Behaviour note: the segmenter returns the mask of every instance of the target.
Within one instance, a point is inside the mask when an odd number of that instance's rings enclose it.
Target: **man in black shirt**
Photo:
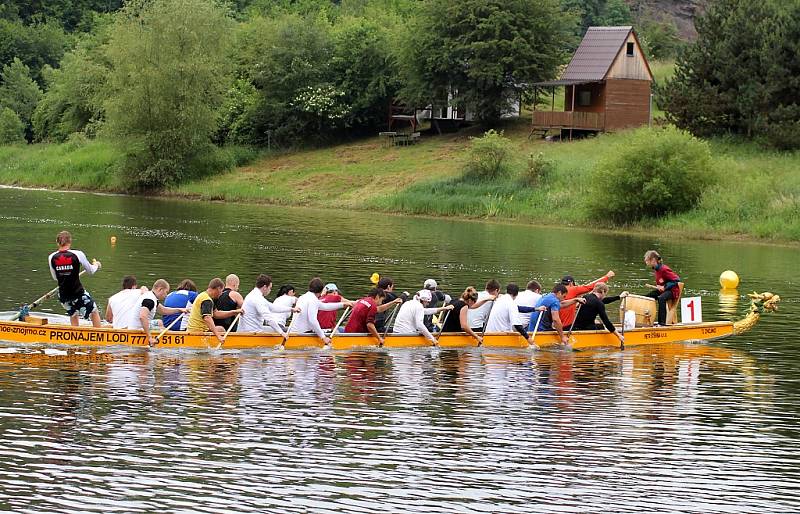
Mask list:
[[[624,291],[618,296],[607,296],[608,292],[608,287],[605,283],[599,282],[594,287],[592,292],[584,296],[585,304],[581,306],[572,327],[575,330],[601,330],[605,327],[610,332],[616,335],[620,341],[620,343],[624,343],[624,336],[617,332],[612,322],[610,321],[606,312],[605,305],[611,303],[615,302],[627,296],[628,292]],[[599,316],[603,324],[596,324],[596,319]]]
[[[79,326],[79,317],[92,321],[93,326],[100,327],[101,323],[99,311],[96,304],[88,291],[85,290],[79,278],[81,265],[91,275],[101,268],[101,263],[95,259],[91,264],[82,251],[71,249],[72,239],[70,232],[62,231],[57,236],[58,250],[48,256],[48,265],[52,277],[58,284],[59,301],[66,310],[73,326]]]

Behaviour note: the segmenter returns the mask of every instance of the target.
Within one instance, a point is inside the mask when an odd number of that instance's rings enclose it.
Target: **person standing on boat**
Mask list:
[[[538,319],[539,325],[538,331],[556,331],[560,339],[563,344],[569,344],[568,338],[564,332],[564,328],[559,314],[560,308],[578,303],[585,303],[584,298],[573,298],[566,301],[567,290],[567,286],[562,283],[558,283],[553,287],[552,292],[545,295],[538,301],[536,307],[544,307],[545,309],[540,316],[531,316],[531,320],[528,331],[534,333]],[[531,335],[529,341],[534,345]]]
[[[325,287],[323,282],[319,277],[315,277],[310,281],[307,292],[298,298],[296,305],[299,311],[294,317],[289,330],[290,334],[314,333],[322,340],[325,345],[330,345],[330,339],[319,325],[318,316],[319,311],[333,311],[338,310],[346,306],[352,306],[352,302],[348,300],[344,300],[336,303],[324,303],[319,299]]]
[[[191,333],[199,333],[212,332],[215,336],[220,344],[224,343],[225,328],[215,325],[214,316],[214,308],[215,300],[220,297],[224,288],[224,284],[220,278],[214,278],[209,283],[207,289],[199,294],[193,303],[189,318],[187,325],[187,331]]]
[[[378,282],[377,287],[385,291],[385,297],[382,304],[379,305],[375,323],[377,331],[381,333],[386,333],[388,327],[386,327],[387,316],[386,311],[399,302],[395,302],[399,298],[401,303],[409,300],[409,293],[405,292],[398,295],[394,291],[394,283],[392,278],[388,277],[381,277]]]
[[[485,330],[485,333],[505,333],[515,331],[521,334],[526,340],[528,336],[526,331],[527,326],[524,327],[518,323],[519,319],[518,313],[531,313],[536,311],[536,307],[518,306],[515,301],[519,291],[518,285],[510,282],[507,286],[507,293],[498,297],[495,301],[494,306],[489,315]]]
[[[478,332],[483,332],[489,316],[490,311],[493,307],[493,301],[487,301],[477,308],[468,311],[468,317],[471,329]],[[493,279],[487,282],[484,291],[479,292],[478,300],[483,300],[491,296],[495,297],[499,296],[500,284],[497,280]]]
[[[455,306],[451,305],[437,308],[426,308],[432,300],[432,296],[431,291],[427,289],[422,289],[412,299],[406,302],[401,306],[394,324],[393,329],[393,334],[421,334],[432,342],[436,342],[434,337],[427,328],[424,323],[424,315],[432,315],[442,311],[453,310]]]
[[[136,329],[141,328],[147,336],[148,342],[151,346],[157,343],[156,338],[151,335],[150,329],[160,330],[164,328],[163,321],[154,319],[157,312],[163,315],[174,314],[180,315],[189,309],[183,308],[173,308],[165,307],[161,304],[168,295],[170,287],[168,281],[161,279],[157,279],[153,285],[152,290],[145,292],[139,301],[138,318],[134,324],[128,327],[130,329]]]
[[[136,276],[131,275],[123,277],[122,286],[122,290],[115,294],[109,298],[105,315],[105,319],[116,329],[123,329],[128,327],[132,317],[138,316],[138,312],[139,302],[143,293],[147,291],[144,287],[141,291],[137,286]]]
[[[662,262],[662,258],[658,252],[654,250],[648,250],[644,256],[644,262],[646,266],[651,267],[654,271],[656,284],[656,289],[644,295],[656,299],[658,303],[658,315],[657,324],[663,326],[666,324],[667,307],[667,301],[672,300],[677,300],[680,296],[680,289],[679,284],[681,280],[679,276],[669,267]]]
[[[451,301],[450,304],[454,309],[447,317],[442,328],[442,333],[452,333],[465,332],[476,340],[479,345],[482,344],[482,336],[480,335],[470,327],[468,316],[469,309],[475,309],[487,302],[496,300],[496,296],[488,296],[478,301],[479,294],[476,288],[469,286],[459,298]]]
[[[291,284],[285,284],[280,287],[276,297],[272,304],[280,310],[272,309],[272,317],[285,333],[287,324],[287,323],[291,308],[295,306],[297,299],[295,287]],[[289,310],[284,310],[284,308],[288,308]]]
[[[567,293],[564,299],[569,300],[576,298],[592,291],[595,284],[600,283],[607,283],[607,281],[615,276],[615,271],[608,271],[605,275],[589,283],[577,286],[574,279],[571,275],[567,275],[562,278],[561,283],[567,287]],[[562,325],[567,331],[575,320],[576,307],[574,303],[566,306],[563,304],[559,314]]]
[[[189,279],[185,279],[178,284],[176,291],[170,292],[164,301],[164,306],[172,308],[186,308],[190,311],[193,303],[198,295],[195,283]],[[188,316],[181,314],[169,314],[163,317],[163,322],[166,327],[172,325],[171,330],[176,331],[181,331],[186,329],[186,324],[188,321]],[[183,317],[181,321],[171,325],[179,315]]]
[[[214,316],[216,325],[221,326],[227,331],[233,323],[236,316],[242,312],[242,307],[244,299],[238,291],[240,283],[239,277],[234,274],[229,274],[226,278],[225,283],[225,287],[219,297],[215,302],[215,311]],[[238,328],[234,326],[231,330],[235,332]]]
[[[300,310],[290,306],[286,307],[277,305],[268,301],[266,297],[270,292],[272,288],[272,280],[270,276],[261,273],[257,278],[254,289],[244,298],[243,308],[244,312],[241,317],[241,321],[238,332],[268,332],[265,322],[271,330],[286,338],[286,332],[277,322],[273,314],[280,312],[297,312]]]
[[[48,265],[53,279],[58,282],[58,288],[59,300],[70,318],[71,325],[79,326],[79,317],[92,321],[93,327],[101,327],[101,321],[98,307],[89,292],[85,290],[79,278],[81,265],[91,276],[101,268],[101,261],[94,260],[91,264],[82,251],[71,249],[72,237],[69,231],[62,231],[57,236],[58,250],[48,256]]]
[[[371,290],[367,296],[358,300],[354,303],[350,317],[344,329],[344,333],[369,333],[378,340],[379,346],[382,346],[384,342],[382,335],[377,331],[375,324],[375,319],[378,312],[378,305],[385,299],[385,292],[381,289],[376,287]]]
[[[601,330],[604,328],[611,333],[616,335],[620,342],[624,344],[624,336],[618,332],[613,324],[608,317],[605,306],[628,296],[628,291],[623,291],[619,296],[608,296],[609,289],[607,284],[603,283],[596,283],[591,293],[583,297],[586,301],[577,314],[572,328],[575,330]],[[602,324],[596,324],[596,317],[600,317]]]

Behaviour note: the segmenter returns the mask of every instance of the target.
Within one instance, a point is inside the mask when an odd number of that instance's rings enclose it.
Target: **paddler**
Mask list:
[[[319,311],[333,311],[338,310],[346,306],[352,306],[353,302],[346,300],[342,300],[342,302],[324,303],[319,299],[326,286],[319,277],[315,277],[310,281],[307,292],[298,298],[295,306],[301,311],[295,315],[290,325],[289,332],[293,334],[314,333],[322,340],[325,345],[330,345],[330,338],[325,334],[318,321],[318,315]]]
[[[122,290],[118,292],[109,298],[105,315],[105,319],[116,329],[126,329],[130,324],[130,319],[138,315],[138,309],[141,296],[147,289],[138,290],[136,277],[132,275],[126,275],[122,281]]]
[[[489,315],[484,333],[504,333],[516,331],[526,339],[529,337],[526,331],[527,327],[519,324],[519,313],[532,313],[537,310],[536,307],[523,306],[517,305],[516,300],[519,290],[518,284],[513,283],[508,283],[506,289],[506,294],[500,295],[495,301],[494,306]],[[541,306],[538,310],[545,310]]]
[[[377,339],[379,346],[382,346],[384,342],[382,335],[377,331],[375,324],[375,319],[378,312],[378,306],[384,299],[386,294],[384,290],[376,287],[371,290],[367,296],[358,300],[354,303],[350,317],[344,329],[344,333],[368,333]],[[401,300],[397,299],[394,301],[398,302]]]
[[[487,302],[495,300],[496,296],[488,296],[478,301],[479,293],[475,288],[470,286],[462,294],[459,299],[452,300],[450,304],[454,309],[447,317],[442,328],[442,333],[450,333],[465,332],[476,340],[480,346],[483,337],[470,327],[468,316],[469,309],[476,309]]]
[[[562,283],[558,283],[553,287],[552,292],[545,295],[538,301],[536,307],[546,307],[541,316],[533,315],[532,314],[528,332],[535,332],[537,321],[539,322],[539,331],[556,331],[562,343],[566,345],[569,344],[569,339],[564,332],[564,328],[559,315],[559,311],[564,307],[567,307],[576,303],[585,303],[584,298],[573,298],[566,301],[567,290],[567,286]],[[535,344],[531,334],[529,341],[531,344]]]
[[[604,328],[614,335],[619,339],[620,343],[624,343],[624,336],[618,332],[613,324],[608,317],[605,306],[628,296],[628,291],[623,291],[619,296],[608,296],[609,289],[607,284],[603,283],[596,283],[591,293],[583,297],[586,301],[578,313],[572,327],[575,330],[601,330]],[[596,324],[596,317],[600,317],[602,324]]]
[[[560,282],[567,287],[567,293],[564,300],[571,300],[587,293],[591,292],[595,284],[600,283],[607,283],[607,281],[615,276],[615,271],[608,271],[605,275],[586,284],[576,285],[574,278],[570,275],[565,275]],[[562,307],[559,315],[563,327],[568,330],[575,319],[576,307],[574,303],[566,305],[562,302]]]
[[[266,332],[268,329],[285,337],[286,332],[275,319],[275,313],[282,313],[299,312],[299,309],[289,306],[283,306],[268,301],[266,297],[272,291],[272,280],[270,276],[265,274],[261,274],[257,277],[254,289],[244,298],[243,308],[244,312],[241,317],[241,321],[238,332]]]
[[[240,284],[240,280],[238,276],[234,274],[230,274],[226,277],[225,286],[221,294],[215,301],[215,307],[214,316],[216,325],[221,326],[226,330],[230,329],[236,316],[242,313],[242,308],[244,299],[238,290]],[[235,325],[231,331],[236,331],[237,327]]]
[[[79,278],[81,265],[91,276],[101,268],[100,261],[95,260],[91,264],[82,251],[71,249],[72,237],[70,232],[62,231],[57,236],[58,250],[48,256],[48,265],[52,278],[58,282],[58,288],[59,300],[70,318],[71,325],[79,326],[79,316],[92,322],[94,327],[101,327],[101,321],[98,307],[89,292],[85,290]]]
[[[181,314],[187,312],[187,308],[176,308],[164,307],[162,303],[169,293],[170,285],[166,280],[159,279],[154,282],[152,289],[142,294],[139,301],[138,318],[133,326],[127,328],[134,329],[141,328],[147,336],[148,342],[151,346],[157,343],[156,338],[150,334],[152,329],[159,330],[164,328],[163,321],[154,319],[157,312],[162,315]]]
[[[667,301],[672,300],[677,300],[680,296],[680,290],[679,283],[681,279],[673,270],[662,262],[662,258],[658,252],[654,250],[649,250],[644,255],[644,261],[645,265],[653,269],[657,288],[644,295],[656,299],[658,303],[658,308],[657,325],[661,326],[666,325],[667,305]]]
[[[427,289],[422,289],[412,299],[406,302],[401,306],[393,327],[393,334],[421,334],[434,343],[437,341],[424,324],[424,316],[455,309],[453,305],[449,305],[437,308],[426,308],[432,302],[432,295],[431,291]]]
[[[201,333],[212,332],[216,337],[220,344],[224,343],[224,335],[225,329],[220,326],[216,326],[214,320],[214,302],[221,295],[225,285],[220,278],[215,278],[210,281],[206,290],[198,294],[192,306],[187,327],[187,331],[191,333]]]

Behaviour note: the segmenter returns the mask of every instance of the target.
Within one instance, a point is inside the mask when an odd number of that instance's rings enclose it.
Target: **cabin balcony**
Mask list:
[[[600,113],[576,111],[534,111],[533,116],[533,130],[560,129],[570,129],[600,131],[604,129],[605,113]]]

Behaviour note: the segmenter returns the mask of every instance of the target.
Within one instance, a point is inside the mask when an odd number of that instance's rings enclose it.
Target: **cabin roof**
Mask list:
[[[589,27],[587,31],[568,66],[560,77],[560,81],[567,81],[571,84],[576,83],[600,81],[604,80],[616,57],[622,48],[632,30],[632,26],[616,26],[614,27]]]

